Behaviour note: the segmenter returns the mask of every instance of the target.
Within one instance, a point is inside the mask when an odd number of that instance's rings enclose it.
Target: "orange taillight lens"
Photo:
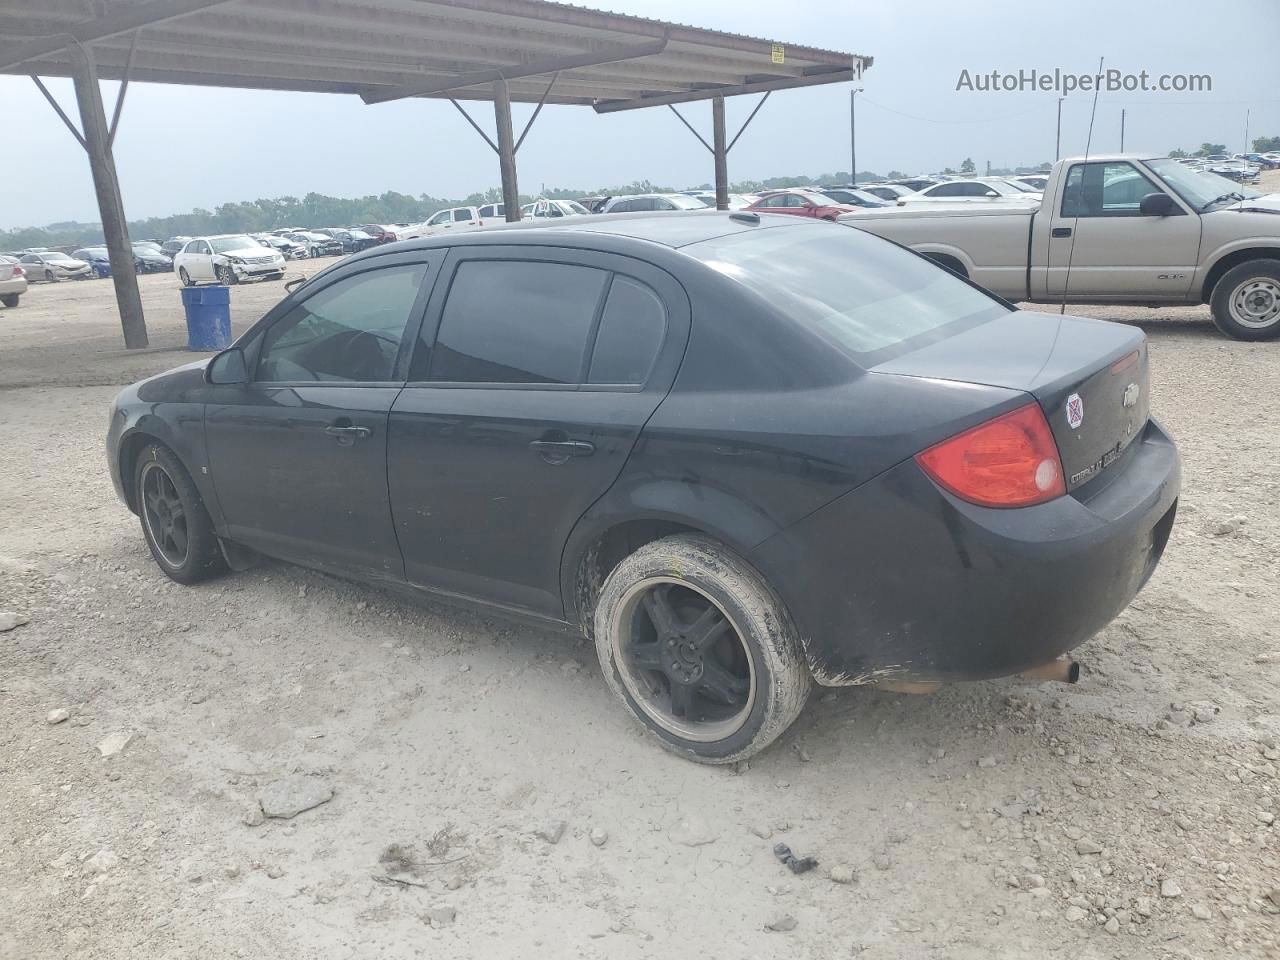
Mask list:
[[[1061,462],[1054,437],[1038,404],[1030,403],[935,445],[916,455],[916,461],[935,482],[958,497],[979,505],[991,507],[1018,507],[1038,504],[1065,494],[1066,490]]]

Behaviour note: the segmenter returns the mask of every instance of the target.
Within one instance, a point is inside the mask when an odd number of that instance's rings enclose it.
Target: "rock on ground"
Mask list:
[[[268,783],[259,793],[259,802],[266,817],[290,819],[301,813],[328,802],[333,796],[333,789],[320,778],[299,775],[295,775]]]

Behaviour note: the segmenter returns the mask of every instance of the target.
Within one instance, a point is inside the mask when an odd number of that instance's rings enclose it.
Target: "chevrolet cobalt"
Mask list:
[[[1159,561],[1174,521],[1180,478],[1177,449],[1148,411],[1148,348],[1140,329],[1092,320],[1021,311],[910,251],[850,227],[803,218],[711,211],[597,218],[460,233],[381,246],[341,261],[296,288],[223,353],[125,388],[113,404],[107,446],[111,476],[162,571],[189,584],[270,556],[414,595],[442,597],[582,631],[594,639],[607,684],[663,746],[697,761],[723,763],[750,756],[781,734],[799,713],[813,684],[897,687],[1041,671],[1107,624],[1139,591]]]

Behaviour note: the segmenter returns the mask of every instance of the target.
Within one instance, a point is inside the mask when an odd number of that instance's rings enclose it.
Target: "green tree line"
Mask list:
[[[501,191],[496,188],[459,198],[438,198],[425,193],[416,197],[394,191],[354,198],[336,198],[312,192],[301,198],[286,196],[220,204],[213,211],[197,208],[187,213],[128,221],[130,238],[144,239],[246,232],[262,232],[289,227],[339,227],[363,224],[421,223],[441,209],[463,205],[477,205],[501,201]],[[101,226],[96,223],[66,222],[0,231],[0,251],[13,251],[33,247],[71,247],[103,242]],[[846,170],[812,176],[787,176],[733,182],[729,191],[743,193],[790,187],[816,187],[850,183],[852,175]],[[672,192],[677,188],[643,180],[596,189],[548,188],[539,195],[551,199],[571,199],[587,196]],[[858,170],[858,183],[907,176],[893,169],[883,174]],[[1036,167],[1020,167],[1015,170],[993,170],[994,175],[1031,171]],[[689,189],[712,189],[711,183],[703,183]],[[522,202],[531,202],[535,196],[522,196]]]

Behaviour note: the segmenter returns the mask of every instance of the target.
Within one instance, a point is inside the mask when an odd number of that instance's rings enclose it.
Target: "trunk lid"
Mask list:
[[[875,367],[876,372],[976,383],[1026,391],[1040,403],[1057,443],[1069,492],[1102,475],[1142,431],[1149,417],[1148,361],[1145,335],[1136,328],[1094,319],[1018,311]]]

